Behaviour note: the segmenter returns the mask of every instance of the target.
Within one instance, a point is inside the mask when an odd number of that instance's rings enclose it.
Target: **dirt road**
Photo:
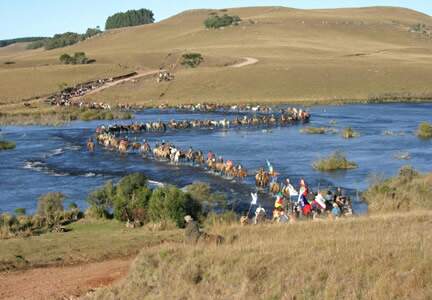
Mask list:
[[[0,273],[0,299],[62,299],[73,296],[80,296],[92,289],[109,285],[120,280],[126,276],[132,260],[131,258],[124,260],[120,259],[74,266],[40,268],[8,273]]]
[[[233,65],[230,67],[235,68],[239,68],[258,63],[259,61],[258,59],[247,57],[243,57],[244,61]]]

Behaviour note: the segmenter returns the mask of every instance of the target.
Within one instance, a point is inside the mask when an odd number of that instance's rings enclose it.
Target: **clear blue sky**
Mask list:
[[[0,40],[11,38],[29,36],[51,36],[56,33],[60,33],[68,31],[83,32],[89,27],[104,26],[107,16],[117,12],[132,9],[147,8],[153,11],[157,20],[163,19],[185,10],[195,8],[217,8],[251,6],[283,6],[299,8],[320,8],[353,7],[379,5],[386,6],[398,6],[410,8],[432,15],[432,0],[357,0],[353,1],[343,0],[295,0],[291,1],[273,0],[260,1],[252,0],[237,0],[233,1],[219,0],[102,0],[75,0],[71,1],[63,0],[0,0]]]

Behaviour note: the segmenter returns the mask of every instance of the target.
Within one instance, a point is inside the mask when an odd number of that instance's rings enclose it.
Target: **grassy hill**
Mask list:
[[[166,243],[155,247],[143,249],[131,268],[128,277],[121,283],[111,288],[100,290],[84,299],[428,299],[432,294],[432,264],[431,253],[432,233],[427,229],[430,225],[430,212],[383,215],[342,220],[330,223],[324,222],[308,222],[282,226],[274,225],[242,227],[238,226],[219,227],[214,230],[219,233],[223,233],[228,242],[220,247],[200,245],[196,246],[183,245],[178,243]]]
[[[71,85],[80,82],[135,70],[166,68],[175,73],[176,78],[173,82],[157,84],[154,79],[143,79],[108,89],[96,95],[92,95],[91,99],[109,102],[122,102],[141,104],[203,102],[264,102],[352,100],[389,97],[432,97],[430,82],[432,75],[432,39],[425,34],[410,32],[410,28],[419,23],[432,26],[432,17],[409,9],[387,7],[317,10],[302,10],[279,7],[234,8],[226,11],[208,10],[194,10],[185,12],[155,24],[113,30],[70,47],[48,51],[22,49],[18,44],[0,49],[0,103],[13,103],[22,99],[46,94],[57,90],[59,85],[64,82]],[[217,30],[206,30],[202,22],[213,12],[239,15],[243,20],[240,25]],[[91,65],[69,66],[61,65],[58,60],[61,54],[83,51],[97,62]],[[204,56],[204,63],[196,69],[188,69],[179,65],[179,57],[186,52],[198,52]],[[260,60],[257,64],[239,68],[228,67],[245,57],[251,57]],[[15,61],[13,65],[5,65],[4,61]]]

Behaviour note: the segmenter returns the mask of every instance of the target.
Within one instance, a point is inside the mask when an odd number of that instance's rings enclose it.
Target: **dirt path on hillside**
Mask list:
[[[112,82],[109,82],[102,86],[93,90],[86,94],[86,96],[94,94],[111,87],[130,81],[138,79],[142,77],[151,76],[159,74],[159,72],[163,72],[165,70],[150,70],[148,71],[137,71],[137,74],[133,76],[127,78]]]
[[[255,58],[245,57],[244,56],[244,61],[233,65],[230,67],[235,68],[239,68],[244,67],[246,66],[255,64],[259,62],[259,60]]]
[[[74,266],[56,267],[40,268],[8,273],[0,273],[0,299],[64,299],[73,296],[80,296],[95,288],[109,285],[122,279],[127,275],[132,259],[129,258],[124,260],[120,259]]]

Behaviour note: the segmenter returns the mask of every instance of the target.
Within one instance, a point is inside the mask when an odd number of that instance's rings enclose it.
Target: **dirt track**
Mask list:
[[[118,259],[116,260],[110,260],[98,263],[91,263],[83,265],[75,266],[40,268],[23,271],[8,273],[0,273],[0,299],[64,299],[69,297],[82,295],[92,289],[109,285],[125,277],[128,272],[132,259],[122,260]]]
[[[259,61],[258,59],[247,57],[242,58],[245,60],[245,61],[235,64],[230,67],[234,68],[239,68],[258,63]]]

